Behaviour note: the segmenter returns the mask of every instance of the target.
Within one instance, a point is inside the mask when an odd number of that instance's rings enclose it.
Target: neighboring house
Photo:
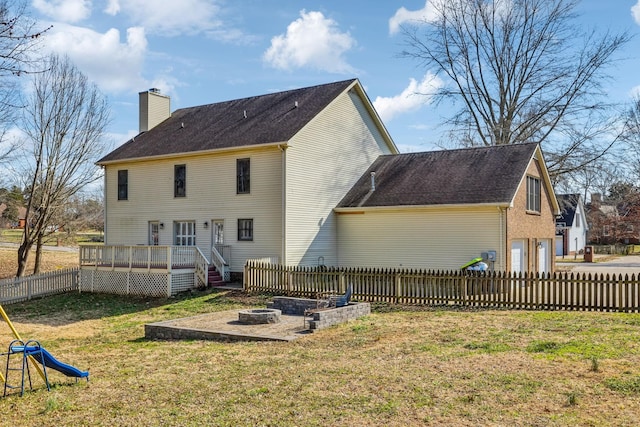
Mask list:
[[[559,210],[539,144],[524,144],[380,156],[367,170],[334,210],[338,213],[339,261],[344,266],[374,266],[443,269],[457,269],[468,261],[482,255],[496,271],[547,272],[554,270],[553,244],[555,232],[555,218]]]
[[[602,201],[602,196],[598,193],[592,193],[590,203],[586,206],[589,228],[588,241],[593,244],[636,244],[640,243],[640,207],[635,204],[609,204],[606,200]]]
[[[557,197],[561,212],[560,216],[556,220],[556,256],[574,255],[583,253],[587,240],[588,225],[585,205],[581,194],[564,194],[555,196]]]
[[[339,253],[335,207],[367,168],[382,154],[397,154],[397,149],[358,80],[353,79],[329,84],[182,109],[170,113],[169,98],[154,90],[140,93],[140,134],[98,161],[105,171],[105,245],[158,245],[197,246],[207,258],[212,255],[212,246],[223,255],[232,272],[242,272],[247,259],[263,258],[290,265],[337,265]]]

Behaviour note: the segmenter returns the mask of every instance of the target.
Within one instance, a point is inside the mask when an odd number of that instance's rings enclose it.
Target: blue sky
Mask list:
[[[31,0],[32,14],[42,25],[54,25],[44,39],[45,49],[69,55],[79,68],[109,97],[114,117],[109,130],[113,148],[138,132],[138,92],[154,87],[171,96],[171,110],[358,77],[400,150],[404,152],[436,149],[442,130],[438,126],[447,107],[430,105],[428,96],[415,96],[414,92],[428,93],[441,82],[417,63],[398,56],[404,41],[396,26],[406,20],[429,16],[429,0],[378,1],[366,0],[316,1],[276,0]],[[613,78],[607,84],[611,99],[623,102],[630,100],[633,93],[640,93],[640,0],[583,0],[578,9],[584,26],[594,26],[599,30],[628,31],[636,36],[620,55],[626,59],[610,72]]]

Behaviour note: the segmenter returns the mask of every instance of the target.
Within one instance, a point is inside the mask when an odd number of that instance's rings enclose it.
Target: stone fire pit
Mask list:
[[[238,319],[239,323],[244,324],[252,325],[261,324],[271,324],[280,322],[281,310],[277,309],[254,309],[242,310],[238,312]]]

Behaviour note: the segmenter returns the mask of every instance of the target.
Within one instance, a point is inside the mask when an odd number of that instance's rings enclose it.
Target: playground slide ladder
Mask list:
[[[7,358],[4,382],[4,391],[3,396],[6,396],[9,389],[20,389],[20,395],[24,395],[25,381],[25,369],[30,388],[33,389],[29,366],[29,358],[36,356],[42,360],[42,348],[38,341],[31,340],[26,342],[16,339],[9,344],[8,352],[5,354]],[[9,384],[10,376],[10,372],[20,372],[19,384]],[[49,391],[50,387],[45,365],[43,365],[43,378]]]

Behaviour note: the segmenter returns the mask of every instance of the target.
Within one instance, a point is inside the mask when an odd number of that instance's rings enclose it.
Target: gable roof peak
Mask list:
[[[357,78],[335,82],[242,98],[226,101],[178,109],[154,127],[141,133],[102,158],[96,163],[101,164],[137,159],[193,153],[198,152],[287,142],[312,119],[344,92],[356,87],[359,95],[367,98]],[[390,145],[394,144],[388,136]],[[380,122],[379,127],[384,128]]]

